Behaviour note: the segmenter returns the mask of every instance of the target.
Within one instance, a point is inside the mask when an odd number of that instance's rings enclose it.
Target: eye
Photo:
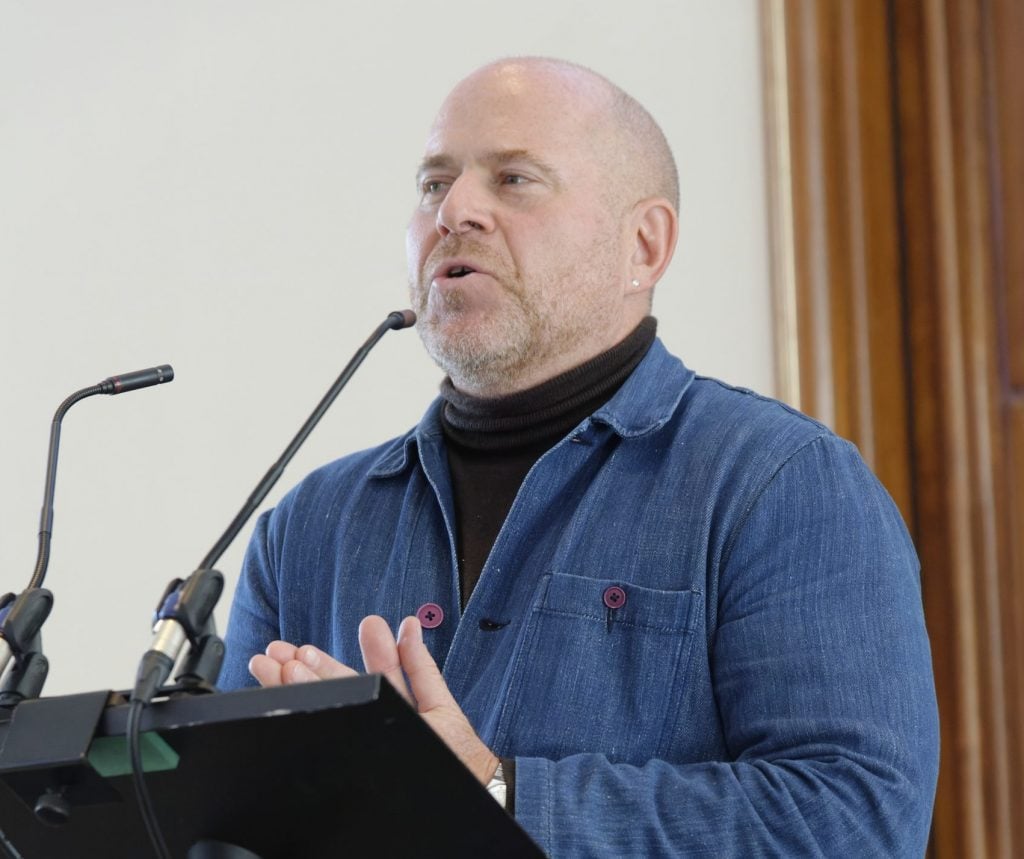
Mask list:
[[[520,174],[510,173],[508,174],[504,174],[501,178],[501,183],[505,185],[524,185],[530,182],[529,178]]]
[[[447,190],[449,183],[443,179],[426,178],[420,182],[420,192],[425,197],[435,197],[442,194]]]

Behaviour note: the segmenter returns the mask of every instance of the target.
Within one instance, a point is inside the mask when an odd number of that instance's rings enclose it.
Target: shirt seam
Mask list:
[[[830,437],[825,431],[801,444],[784,459],[783,459],[751,500],[749,504],[743,512],[736,526],[733,530],[723,550],[721,559],[718,566],[720,571],[727,566],[736,542],[744,529],[754,509],[787,465],[797,456],[811,446]]]
[[[613,616],[612,621],[614,625],[659,632],[674,633],[693,633],[693,626],[659,626],[618,619]],[[545,608],[539,608],[536,613],[541,614],[606,622],[606,615],[599,615]]]

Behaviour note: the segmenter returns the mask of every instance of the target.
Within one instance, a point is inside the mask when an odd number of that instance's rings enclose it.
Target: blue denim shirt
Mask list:
[[[938,726],[929,648],[921,605],[917,558],[897,510],[851,444],[780,403],[692,374],[658,342],[612,399],[540,458],[522,485],[465,610],[461,612],[449,475],[437,401],[414,431],[378,448],[346,457],[314,472],[258,522],[232,608],[222,686],[248,685],[247,660],[274,638],[316,644],[349,665],[362,667],[356,625],[367,614],[382,614],[393,626],[428,602],[442,607],[444,620],[424,636],[454,695],[485,743],[499,756],[516,758],[516,818],[551,856],[921,856],[925,849],[937,776]]]

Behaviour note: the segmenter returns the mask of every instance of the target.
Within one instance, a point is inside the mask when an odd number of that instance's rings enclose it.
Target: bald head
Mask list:
[[[626,209],[644,198],[657,197],[665,199],[678,211],[680,193],[677,167],[665,135],[648,111],[634,98],[603,76],[585,67],[559,59],[540,57],[517,57],[500,60],[479,68],[457,84],[442,107],[437,122],[441,121],[466,92],[489,80],[504,87],[511,93],[541,86],[561,96],[562,109],[574,112],[580,121],[580,133],[576,146],[587,149],[610,170],[609,202]]]

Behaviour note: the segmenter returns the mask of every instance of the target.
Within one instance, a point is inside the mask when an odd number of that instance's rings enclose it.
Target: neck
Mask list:
[[[499,369],[494,368],[469,374],[449,373],[450,385],[461,394],[471,397],[488,400],[517,395],[543,385],[596,359],[614,349],[648,320],[654,318],[644,315],[622,321],[621,327],[601,338],[577,345],[575,348],[551,349],[552,354],[530,354],[517,366],[506,366]]]
[[[656,319],[648,316],[625,338],[610,349],[536,386],[501,397],[477,397],[458,390],[449,379],[442,384],[441,395],[447,401],[443,415],[444,430],[449,440],[463,445],[488,449],[507,449],[541,442],[552,443],[607,401],[637,366],[655,339]]]

